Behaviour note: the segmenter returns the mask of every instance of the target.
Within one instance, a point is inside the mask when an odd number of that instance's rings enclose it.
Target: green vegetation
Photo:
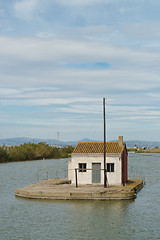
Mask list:
[[[137,152],[137,149],[135,148],[128,148],[127,151],[130,152]]]
[[[51,158],[57,159],[62,158],[66,158],[70,157],[72,152],[73,152],[74,148],[73,146],[69,146],[60,148],[56,147],[49,146],[48,144],[41,142],[37,144],[30,143],[26,143],[22,145],[18,146],[8,146],[10,147],[3,145],[4,146],[0,146],[0,163],[5,162],[21,161],[32,160],[37,160],[45,158],[46,159],[53,159]]]

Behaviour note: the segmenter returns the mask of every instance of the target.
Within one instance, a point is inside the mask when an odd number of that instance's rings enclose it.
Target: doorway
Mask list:
[[[101,183],[101,163],[92,163],[92,183]]]

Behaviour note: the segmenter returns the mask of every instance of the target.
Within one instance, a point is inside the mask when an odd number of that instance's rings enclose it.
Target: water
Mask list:
[[[160,217],[160,179],[159,175],[160,165],[160,154],[129,154],[129,173],[130,177],[145,177],[146,183],[145,187],[138,193],[138,197],[134,200],[110,201],[62,201],[32,200],[20,198],[15,198],[14,193],[15,189],[37,182],[43,175],[43,161],[34,161],[0,164],[0,240],[16,240],[20,239],[27,240],[48,240],[52,239],[59,240],[68,240],[72,239],[83,240],[96,240],[111,239],[115,240],[120,239],[160,239],[159,221]],[[58,160],[45,160],[45,167],[48,177],[62,176],[66,176],[67,163],[65,158]]]

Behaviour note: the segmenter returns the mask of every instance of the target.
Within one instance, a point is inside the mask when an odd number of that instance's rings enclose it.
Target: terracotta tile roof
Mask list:
[[[104,153],[104,143],[102,142],[79,142],[76,147],[73,153]],[[107,142],[106,145],[106,153],[121,153],[123,149],[124,146],[119,146],[118,142]]]

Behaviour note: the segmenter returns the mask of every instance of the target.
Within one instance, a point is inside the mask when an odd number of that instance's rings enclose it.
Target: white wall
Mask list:
[[[101,163],[101,169],[104,169],[104,158],[103,154],[73,154],[71,160],[68,164],[68,177],[74,185],[76,183],[75,174],[75,169],[78,168],[79,168],[79,163],[85,163],[87,164],[86,168],[91,170],[87,170],[86,172],[81,172],[77,171],[78,175],[78,184],[92,184],[92,163]],[[111,185],[121,185],[121,160],[119,156],[113,156],[109,157],[106,157],[106,163],[114,163],[114,172],[107,172],[107,176],[108,184]],[[104,172],[105,171],[101,170],[101,184],[104,184]]]

